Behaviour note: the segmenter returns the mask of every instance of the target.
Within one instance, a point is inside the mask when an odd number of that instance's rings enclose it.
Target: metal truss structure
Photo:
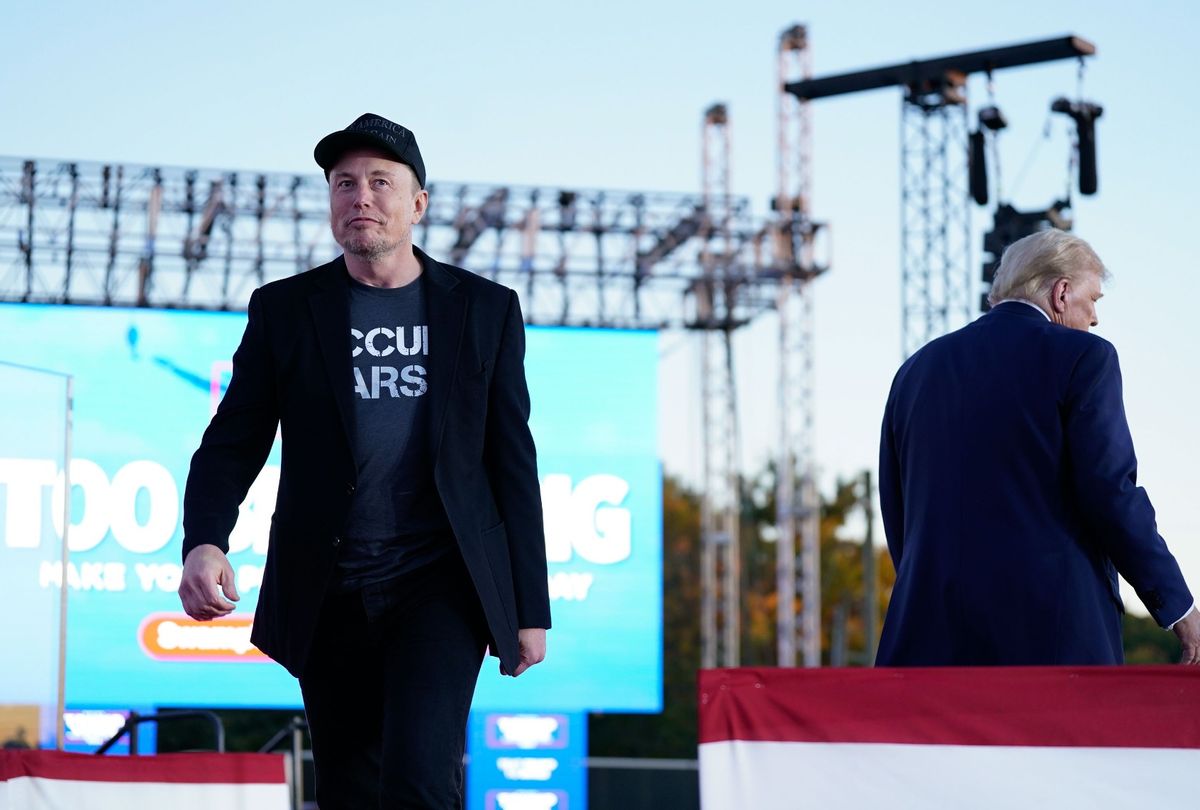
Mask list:
[[[779,444],[776,464],[777,590],[777,659],[779,666],[796,666],[798,651],[805,667],[821,665],[821,608],[819,503],[815,479],[813,385],[813,280],[829,266],[816,264],[816,240],[826,229],[812,219],[812,151],[810,104],[786,91],[788,79],[811,77],[811,58],[807,28],[798,24],[782,32],[778,41],[777,128],[777,190],[775,200],[775,264],[790,268],[777,287],[779,365],[778,380]],[[797,595],[800,603],[797,624]]]
[[[698,289],[700,323],[708,325],[702,336],[700,381],[703,431],[703,493],[701,521],[701,639],[701,665],[706,668],[719,666],[734,667],[740,663],[741,602],[740,597],[740,450],[733,342],[734,324],[726,316],[736,304],[736,245],[732,235],[734,211],[731,190],[731,132],[727,106],[715,103],[705,112],[702,127],[702,180],[704,209],[709,212],[713,236],[699,256],[704,279]]]
[[[973,317],[975,268],[971,263],[971,231],[967,165],[969,129],[965,77],[953,73],[934,88],[910,88],[903,99],[901,117],[901,347],[906,358],[933,338],[966,324]]]
[[[788,84],[786,90],[801,100],[810,100],[897,86],[903,88],[901,167],[901,269],[902,351],[905,358],[929,340],[970,320],[974,306],[974,273],[970,266],[968,172],[968,132],[965,87],[969,75],[1065,59],[1082,59],[1095,53],[1095,46],[1080,37],[1070,36],[901,63],[816,79],[807,78]],[[1097,114],[1080,108],[1075,115],[1090,117]]]
[[[243,309],[253,288],[326,262],[339,252],[329,232],[327,186],[321,176],[0,158],[0,300],[10,301],[229,310]],[[585,327],[735,329],[774,307],[779,272],[771,265],[765,226],[752,220],[747,198],[723,196],[719,229],[701,196],[668,193],[431,183],[429,211],[413,236],[426,250],[518,290],[528,323]],[[722,289],[715,308],[709,304],[711,257],[719,241]]]

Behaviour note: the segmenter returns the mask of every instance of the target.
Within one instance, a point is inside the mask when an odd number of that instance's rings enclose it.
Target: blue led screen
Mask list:
[[[241,314],[0,303],[0,360],[73,374],[75,398],[71,475],[67,695],[69,705],[95,707],[158,706],[291,707],[301,704],[296,682],[248,644],[249,628],[261,577],[278,476],[278,443],[244,504],[229,552],[243,600],[227,622],[200,627],[181,612],[176,594],[181,567],[182,497],[189,461],[229,379],[230,361],[246,322]],[[648,332],[532,327],[528,331],[526,364],[545,513],[553,618],[547,661],[516,680],[498,676],[496,658],[487,658],[473,707],[488,711],[658,711],[661,707],[661,476],[656,443],[658,336]],[[0,446],[0,610],[18,616],[26,597],[52,589],[65,576],[58,560],[63,494],[61,457],[32,435]],[[42,425],[49,402],[11,390],[2,392],[0,416],[10,424]],[[0,667],[0,704],[5,700],[13,670]]]

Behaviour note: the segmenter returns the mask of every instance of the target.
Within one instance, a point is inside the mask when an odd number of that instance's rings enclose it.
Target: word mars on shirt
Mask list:
[[[361,399],[380,399],[384,392],[390,398],[424,396],[428,390],[425,367],[420,364],[412,363],[399,368],[394,365],[376,365],[362,368],[354,365],[355,392]],[[401,357],[428,357],[428,325],[419,325],[410,327],[376,327],[365,333],[355,328],[350,329],[354,344],[351,357],[359,357],[364,351],[371,357],[384,358],[394,355]]]

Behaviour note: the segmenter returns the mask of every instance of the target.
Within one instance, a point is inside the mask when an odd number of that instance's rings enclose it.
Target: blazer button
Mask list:
[[[355,485],[352,483],[346,483],[346,490],[347,494],[353,494],[355,491]]]
[[[342,541],[339,536],[334,536],[332,539],[332,544],[334,547],[338,547]]]

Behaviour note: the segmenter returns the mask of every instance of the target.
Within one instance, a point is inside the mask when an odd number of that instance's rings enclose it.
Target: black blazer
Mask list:
[[[303,671],[320,607],[335,565],[340,536],[356,484],[357,465],[351,451],[353,423],[349,280],[343,257],[311,271],[265,285],[250,296],[246,331],[235,355],[228,389],[192,460],[184,497],[184,557],[198,544],[213,544],[226,551],[239,506],[266,459],[279,426],[282,433],[282,468],[265,569],[251,641],[297,676]],[[493,650],[508,673],[519,663],[518,628],[550,628],[543,522],[534,444],[528,426],[530,404],[524,370],[524,326],[516,293],[457,267],[438,263],[414,248],[424,268],[430,335],[430,438],[435,484],[487,618]]]

